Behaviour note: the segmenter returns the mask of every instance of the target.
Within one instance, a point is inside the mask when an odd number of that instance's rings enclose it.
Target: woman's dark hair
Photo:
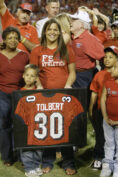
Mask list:
[[[5,40],[7,35],[12,32],[16,32],[18,36],[18,38],[19,42],[21,38],[19,30],[17,28],[11,26],[7,27],[3,32],[2,35],[2,39]]]
[[[103,24],[104,26],[104,32],[106,29],[106,24],[104,20],[98,15],[97,14],[98,24]]]
[[[67,48],[64,42],[64,40],[62,34],[61,28],[58,22],[54,19],[51,19],[49,20],[45,23],[42,31],[41,40],[41,44],[43,47],[47,47],[47,45],[46,33],[47,27],[48,29],[51,25],[51,24],[55,23],[58,27],[59,31],[59,35],[57,43],[58,42],[56,53],[55,51],[54,56],[55,56],[59,53],[60,54],[60,58],[65,59],[68,61],[69,59]]]

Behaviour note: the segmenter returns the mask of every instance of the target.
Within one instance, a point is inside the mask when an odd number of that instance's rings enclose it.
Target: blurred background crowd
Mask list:
[[[72,14],[76,12],[79,6],[86,6],[91,9],[96,8],[102,13],[109,17],[112,20],[115,13],[115,18],[117,18],[118,14],[118,0],[84,0],[60,0],[61,7],[60,10],[61,12],[65,12],[70,13]],[[11,13],[15,15],[16,10],[19,5],[19,4],[27,2],[32,4],[33,8],[33,12],[31,18],[31,24],[34,24],[36,21],[46,17],[47,15],[47,13],[45,9],[46,4],[46,0],[5,0],[6,4],[9,9]]]

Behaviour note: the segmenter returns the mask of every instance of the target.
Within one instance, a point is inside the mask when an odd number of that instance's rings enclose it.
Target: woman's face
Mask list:
[[[57,41],[60,34],[58,27],[56,23],[53,23],[49,26],[47,26],[46,30],[46,34],[45,32],[46,36],[47,42],[51,42],[52,43]]]
[[[18,35],[16,32],[11,32],[6,36],[6,40],[5,38],[4,43],[6,44],[6,48],[10,49],[11,50],[17,49],[16,48],[19,42]]]

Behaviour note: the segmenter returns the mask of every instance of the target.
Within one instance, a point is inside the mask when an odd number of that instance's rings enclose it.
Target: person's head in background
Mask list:
[[[90,30],[90,26],[91,20],[88,13],[82,10],[78,10],[75,14],[71,15],[68,16],[71,18],[70,24],[71,28],[71,31],[74,35],[74,39],[75,38],[79,36],[86,30]]]
[[[63,36],[65,44],[67,44],[71,39],[70,23],[70,20],[67,14],[66,13],[62,13],[58,15],[55,17],[55,18],[59,24],[60,24]]]
[[[2,35],[3,43],[3,47],[2,48],[7,50],[10,51],[15,51],[17,47],[18,43],[19,43],[21,38],[19,30],[17,28],[10,26],[8,27],[3,31]]]
[[[65,57],[68,61],[68,54],[67,50],[63,37],[61,27],[59,23],[54,19],[53,18],[49,20],[44,24],[44,26],[42,32],[41,40],[40,43],[44,48],[46,47],[50,49],[52,49],[57,48],[55,54],[54,52],[54,57],[57,54],[61,55],[60,56],[60,58],[65,59]]]
[[[110,46],[104,49],[105,54],[104,59],[104,64],[105,68],[109,70],[110,72],[114,69],[113,68],[118,60],[118,48],[114,46]]]
[[[29,89],[34,89],[36,84],[37,79],[39,76],[39,67],[33,64],[29,64],[27,65],[26,65],[24,70],[23,77],[25,84],[24,88]]]
[[[60,1],[58,0],[47,0],[46,10],[48,14],[48,18],[54,18],[58,13],[59,15],[60,7]]]
[[[18,20],[20,24],[21,25],[25,25],[30,22],[30,18],[32,11],[32,5],[28,3],[24,3],[20,5],[17,10],[16,15]]]
[[[118,20],[114,21],[111,25],[112,33],[112,38],[118,39]]]

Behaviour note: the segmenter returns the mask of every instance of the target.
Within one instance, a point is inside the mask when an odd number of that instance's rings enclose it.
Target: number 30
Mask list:
[[[51,114],[50,117],[50,136],[54,139],[60,139],[63,135],[64,130],[62,129],[64,129],[63,124],[63,117],[60,113],[56,112],[55,112]],[[46,114],[44,113],[37,113],[35,117],[35,122],[38,123],[39,123],[39,129],[43,130],[41,132],[40,134],[40,130],[36,130],[34,131],[34,135],[37,139],[41,140],[45,139],[48,135],[48,130],[46,126],[48,122],[48,118]],[[58,122],[57,132],[55,132],[56,127],[55,126],[55,122],[57,118]]]

